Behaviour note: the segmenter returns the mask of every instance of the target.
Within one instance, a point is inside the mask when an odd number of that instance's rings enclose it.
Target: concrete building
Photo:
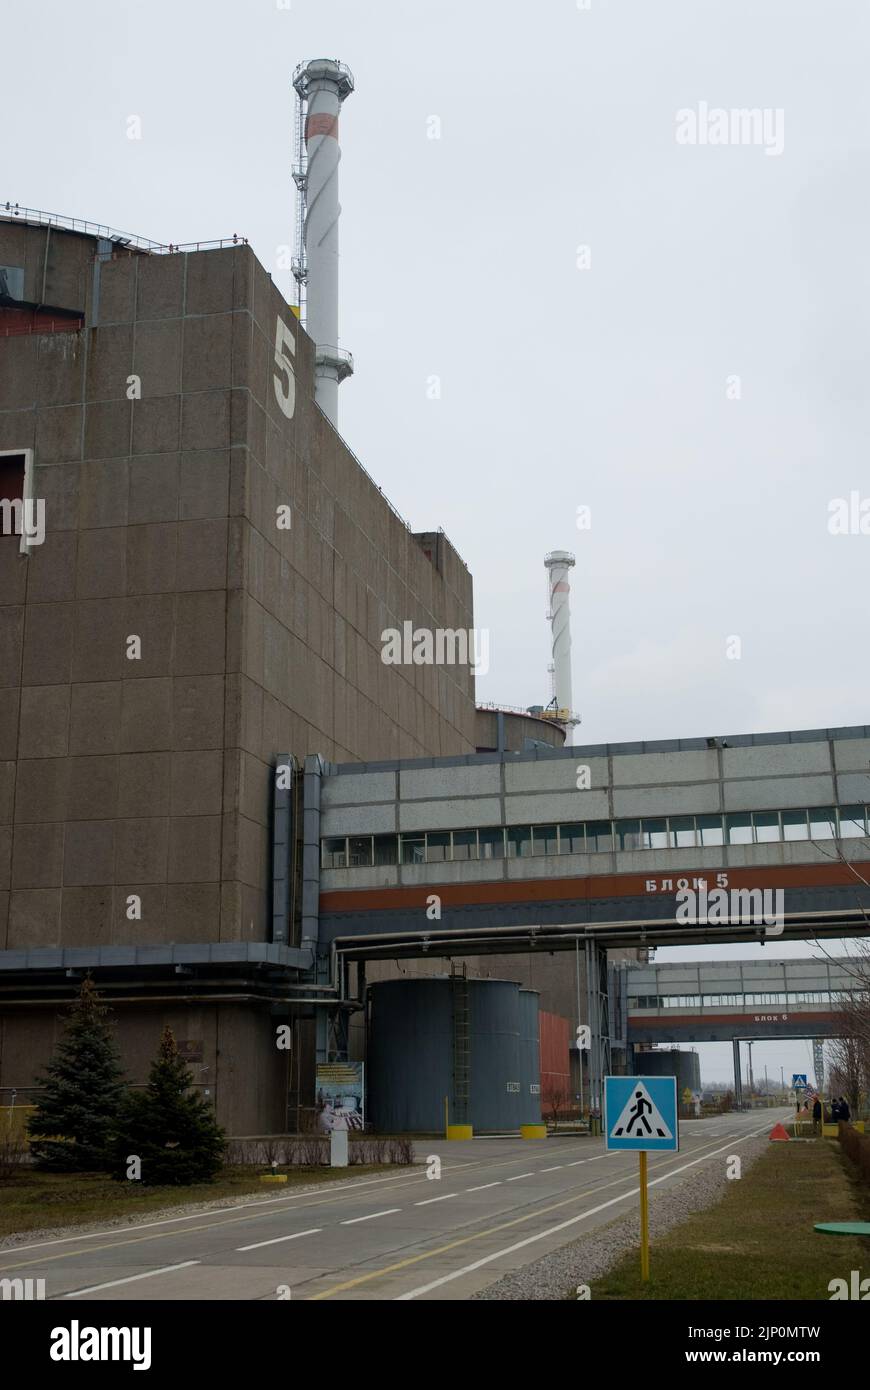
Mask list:
[[[219,1117],[234,1134],[284,1128],[288,1061],[274,1046],[273,1006],[283,980],[303,963],[296,936],[272,942],[272,789],[277,758],[317,752],[337,761],[458,754],[475,751],[473,676],[468,666],[384,665],[380,633],[406,621],[435,630],[473,627],[471,576],[443,533],[412,534],[314,403],[314,346],[249,246],[238,240],[195,249],[159,247],[82,224],[72,227],[25,214],[0,218],[0,480],[9,499],[44,500],[46,535],[40,545],[14,533],[0,536],[0,1087],[25,1099],[56,1041],[61,1009],[77,976],[89,969],[118,1008],[123,1056],[132,1079],[143,1080],[164,1023],[172,1025],[201,1085],[216,1097]]]
[[[542,711],[476,710],[469,663],[384,661],[385,631],[472,632],[472,576],[440,530],[412,534],[314,402],[315,346],[244,241],[172,249],[23,213],[0,218],[0,501],[0,660],[0,1105],[13,1089],[23,1104],[54,1048],[64,1005],[87,970],[114,1007],[127,1074],[142,1082],[164,1025],[172,1026],[200,1086],[215,1098],[220,1119],[234,1135],[284,1130],[294,1100],[313,1087],[314,1046],[325,1061],[362,1048],[362,983],[440,971],[457,956],[470,974],[509,979],[539,992],[542,1010],[591,1027],[595,1078],[627,1048],[627,1021],[613,966],[658,944],[764,938],[755,919],[727,929],[678,918],[675,891],[704,878],[739,894],[782,891],[786,934],[798,939],[865,929],[870,727],[564,748],[564,731]],[[275,1024],[294,1022],[293,1053],[275,1048]],[[427,897],[436,892],[442,916],[429,927]]]

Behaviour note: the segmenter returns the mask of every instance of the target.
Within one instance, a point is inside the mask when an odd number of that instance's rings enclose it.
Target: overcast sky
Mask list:
[[[573,549],[574,698],[582,742],[716,734],[865,723],[870,675],[866,590],[870,535],[829,533],[830,502],[870,496],[868,469],[868,48],[870,13],[865,0],[581,0],[289,0],[48,0],[10,10],[4,19],[5,198],[173,242],[243,233],[289,298],[292,278],[277,263],[293,236],[291,72],[303,58],[335,56],[350,64],[358,87],[343,109],[341,343],[355,354],[356,376],[340,389],[340,430],[414,529],[444,528],[474,574],[476,625],[490,630],[490,673],[479,681],[478,698],[522,706],[548,701],[545,552]],[[680,111],[700,112],[754,107],[769,114],[764,143],[680,143]],[[591,507],[591,529],[577,530],[579,507]],[[142,139],[128,139],[129,117],[140,118]],[[728,659],[728,640],[737,637],[741,659]],[[787,1064],[807,1069],[802,1047]]]

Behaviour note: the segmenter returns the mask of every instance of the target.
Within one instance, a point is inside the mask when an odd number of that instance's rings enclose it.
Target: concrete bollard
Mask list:
[[[339,1168],[348,1166],[348,1134],[347,1130],[332,1129],[330,1136],[330,1166]]]

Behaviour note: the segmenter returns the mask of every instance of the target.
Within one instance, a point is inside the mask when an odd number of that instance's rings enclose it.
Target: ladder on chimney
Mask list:
[[[470,1022],[469,989],[465,962],[458,968],[452,962],[450,979],[452,1002],[453,1059],[453,1111],[450,1122],[457,1124],[468,1124],[470,1104]]]
[[[305,243],[305,222],[307,214],[307,175],[308,159],[305,133],[307,110],[307,101],[297,92],[294,132],[294,149],[295,161],[292,168],[292,175],[297,191],[295,214],[295,237],[291,265],[292,275],[296,283],[300,322],[305,326],[307,322],[307,292],[308,270]]]

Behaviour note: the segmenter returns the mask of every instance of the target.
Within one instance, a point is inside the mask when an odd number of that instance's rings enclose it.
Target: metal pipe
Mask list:
[[[509,927],[479,928],[471,935],[461,935],[446,929],[439,933],[428,930],[397,932],[376,932],[334,937],[331,942],[335,948],[344,952],[376,950],[388,952],[400,944],[411,946],[428,943],[428,949],[441,944],[493,944],[533,935],[535,946],[578,936],[578,923],[544,927],[530,925],[520,925]],[[651,919],[633,919],[585,924],[580,934],[584,940],[594,938],[609,940],[626,930],[642,937],[653,936],[658,944],[668,935],[687,936],[698,944],[723,942],[731,939],[716,925],[678,923],[676,917]],[[817,919],[840,920],[866,916],[861,909],[839,909],[834,913],[823,911],[786,914],[786,925],[816,924]],[[762,923],[739,924],[756,936],[764,936],[765,930]]]
[[[273,996],[249,994],[239,994],[219,996],[175,995],[109,995],[100,990],[100,1000],[108,1004],[146,1004],[169,1003],[176,1005],[191,1005],[241,1003],[288,1004],[286,996]],[[8,999],[3,997],[0,1002],[3,1008],[12,1007],[55,1007],[67,1001],[55,998]],[[313,1000],[291,1001],[316,1003],[323,1001]],[[71,986],[70,997],[76,992]]]

